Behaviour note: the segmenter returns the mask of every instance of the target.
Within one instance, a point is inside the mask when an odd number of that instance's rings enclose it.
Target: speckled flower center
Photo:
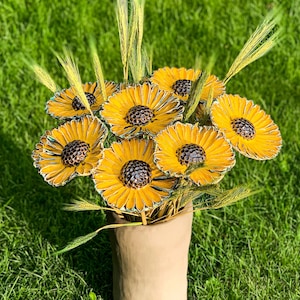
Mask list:
[[[78,96],[75,96],[75,97],[72,102],[72,106],[75,111],[79,110],[83,110],[87,108],[83,105]],[[96,98],[93,94],[86,92],[85,91],[85,95],[90,105],[92,105],[96,102]]]
[[[231,125],[234,131],[239,135],[248,140],[250,140],[254,138],[255,136],[255,129],[252,123],[249,121],[243,118],[238,118],[231,121]]]
[[[181,165],[186,165],[202,163],[204,162],[206,158],[206,154],[204,150],[201,146],[194,144],[190,143],[192,144],[187,144],[177,150],[176,153],[178,160]]]
[[[150,166],[146,162],[139,160],[131,160],[124,164],[121,170],[120,179],[124,185],[130,188],[137,189],[141,188],[145,186],[151,182],[151,170]]]
[[[174,93],[180,96],[185,96],[190,94],[193,81],[185,79],[181,79],[183,80],[177,80],[172,86],[173,91],[174,89]]]
[[[141,105],[137,105],[129,109],[128,113],[126,115],[125,119],[127,123],[129,123],[134,126],[142,126],[147,124],[150,122],[154,115],[153,111],[148,107],[146,106]]]
[[[62,161],[65,166],[76,166],[80,164],[86,157],[90,147],[88,144],[82,141],[78,140],[74,140],[66,145],[63,150],[61,156]]]

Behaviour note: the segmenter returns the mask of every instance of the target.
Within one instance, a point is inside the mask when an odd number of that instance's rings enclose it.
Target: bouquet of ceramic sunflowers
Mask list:
[[[219,183],[235,164],[235,151],[255,160],[266,160],[274,158],[280,151],[282,142],[279,128],[266,113],[254,102],[238,95],[227,94],[225,90],[227,82],[244,67],[260,57],[273,47],[278,38],[278,30],[274,30],[277,20],[272,13],[257,29],[248,40],[229,70],[224,80],[220,80],[208,70],[164,67],[152,72],[151,67],[151,60],[142,46],[144,1],[133,0],[129,11],[127,1],[117,2],[117,14],[124,82],[120,83],[105,80],[94,42],[90,44],[96,78],[95,82],[82,83],[77,67],[70,53],[66,51],[64,57],[57,56],[66,73],[71,87],[64,89],[59,88],[47,72],[37,65],[33,65],[33,69],[38,77],[55,95],[46,103],[46,113],[60,121],[60,125],[56,128],[46,131],[33,151],[34,165],[47,183],[55,187],[62,186],[77,176],[90,176],[94,183],[95,190],[102,196],[94,203],[84,200],[76,200],[67,206],[67,209],[76,211],[106,209],[114,211],[132,223],[138,225],[145,225],[168,220],[178,214],[187,203],[193,201],[194,209],[220,208],[248,196],[253,192],[247,187],[241,186],[228,190],[223,190]],[[93,235],[74,244],[83,243]]]

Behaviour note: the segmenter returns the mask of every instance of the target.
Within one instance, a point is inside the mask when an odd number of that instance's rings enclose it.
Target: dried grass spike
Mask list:
[[[262,23],[254,32],[250,37],[234,61],[228,72],[225,77],[224,82],[225,84],[234,76],[238,73],[244,68],[248,65],[264,55],[273,48],[278,41],[281,36],[281,30],[277,27],[280,19],[280,9],[275,9],[270,12]]]
[[[64,49],[64,53],[65,57],[64,58],[61,56],[57,54],[56,55],[60,63],[66,72],[67,78],[71,86],[73,86],[76,92],[78,97],[82,103],[89,111],[93,117],[93,113],[90,107],[90,105],[86,96],[83,89],[81,80],[78,68],[73,58],[71,53],[68,50]]]
[[[32,64],[31,67],[36,76],[38,80],[50,90],[54,93],[60,90],[60,88],[55,82],[47,71],[40,66],[36,64]]]

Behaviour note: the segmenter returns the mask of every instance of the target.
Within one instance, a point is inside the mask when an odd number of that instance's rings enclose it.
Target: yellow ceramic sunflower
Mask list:
[[[182,118],[183,107],[180,104],[179,100],[170,93],[160,90],[157,86],[153,86],[145,82],[144,84],[126,88],[110,97],[103,105],[103,109],[100,114],[111,127],[111,130],[114,134],[123,138],[129,138],[137,135],[144,134],[154,135],[171,123]]]
[[[200,128],[196,125],[178,123],[169,126],[155,137],[156,146],[155,153],[155,161],[161,170],[168,173],[172,176],[189,178],[198,185],[204,185],[216,183],[223,177],[224,173],[234,166],[235,162],[234,154],[231,147],[222,134],[214,128],[206,126]]]
[[[89,110],[82,104],[79,98],[76,94],[74,87],[68,88],[70,89],[65,89],[58,93],[47,102],[46,107],[46,112],[53,117],[61,119],[70,119],[74,117],[78,117],[84,115],[89,114]],[[82,85],[85,95],[90,105],[92,111],[95,112],[99,110],[101,106],[104,101],[99,87],[96,81],[95,83],[86,83]],[[113,94],[116,90],[116,84],[112,82],[106,82],[106,95],[109,96]]]
[[[193,82],[197,80],[201,73],[201,70],[197,70],[181,68],[175,68],[165,67],[159,69],[155,71],[150,79],[151,82],[158,85],[160,89],[170,92],[174,93],[178,98],[184,101],[188,99],[192,86]],[[225,92],[225,86],[223,82],[219,80],[215,75],[210,75],[207,80],[201,94],[200,99],[203,100],[207,100],[211,89],[213,90],[213,99],[221,95]]]
[[[95,117],[85,116],[79,119],[75,119],[64,124],[42,136],[40,141],[33,152],[32,156],[34,160],[34,166],[39,169],[40,174],[44,177],[45,181],[54,186],[60,186],[64,185],[70,180],[77,176],[85,176],[90,175],[93,170],[98,164],[102,154],[103,142],[107,135],[107,129],[101,121]]]
[[[280,132],[278,127],[271,119],[258,105],[254,105],[253,101],[248,100],[237,95],[232,95],[231,94],[220,96],[212,106],[211,111],[211,119],[214,125],[218,127],[220,131],[222,131],[235,149],[242,154],[250,158],[258,160],[265,160],[274,158],[279,153],[282,143]]]
[[[154,207],[160,203],[169,193],[174,183],[174,179],[168,178],[158,169],[154,163],[153,158],[154,144],[152,140],[140,139],[131,139],[113,143],[110,148],[104,149],[103,154],[103,158],[93,174],[94,183],[97,190],[107,202],[109,206],[115,207],[122,210],[129,211],[144,211]]]

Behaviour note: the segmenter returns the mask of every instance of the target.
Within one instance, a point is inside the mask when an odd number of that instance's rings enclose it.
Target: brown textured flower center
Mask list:
[[[181,165],[186,165],[202,163],[204,162],[206,158],[206,154],[204,150],[201,146],[194,144],[190,143],[192,144],[187,144],[180,148],[176,151],[177,158]]]
[[[121,170],[120,179],[124,185],[130,188],[136,189],[141,188],[145,186],[151,182],[151,170],[150,166],[146,162],[139,160],[131,160],[124,164]]]
[[[185,96],[190,94],[193,81],[185,79],[181,79],[183,80],[177,80],[172,86],[173,91],[174,89],[174,93],[180,96]]]
[[[147,124],[150,122],[154,115],[153,111],[148,107],[146,106],[141,105],[137,105],[129,109],[128,113],[126,115],[125,119],[127,123],[129,123],[134,126],[142,126]]]
[[[254,138],[255,136],[255,129],[252,123],[249,121],[243,118],[237,118],[231,121],[231,125],[234,131],[239,135],[248,140],[250,140]]]
[[[88,144],[82,141],[78,140],[74,140],[66,145],[63,150],[61,156],[62,161],[65,166],[76,166],[80,164],[86,157],[90,147]]]
[[[79,110],[83,110],[87,108],[83,105],[78,96],[75,96],[75,97],[72,102],[72,106],[75,111]],[[87,99],[90,106],[94,104],[96,102],[96,98],[93,94],[86,92],[85,91],[85,95]]]

